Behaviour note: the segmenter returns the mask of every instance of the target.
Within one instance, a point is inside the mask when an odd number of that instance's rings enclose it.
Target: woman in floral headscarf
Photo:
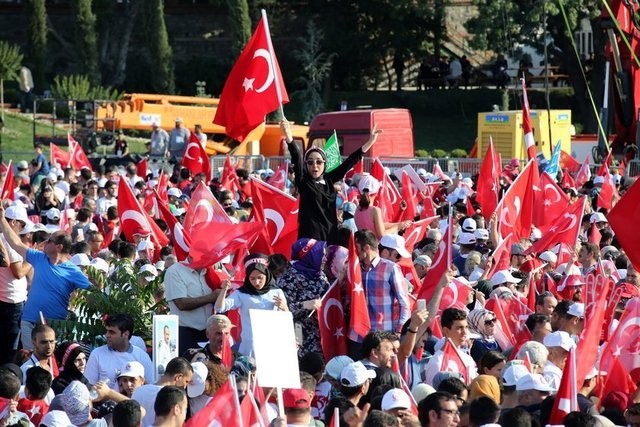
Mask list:
[[[303,338],[300,344],[300,354],[311,352],[321,352],[320,336],[317,316],[311,314],[313,310],[318,310],[320,306],[320,299],[329,288],[329,282],[323,270],[323,265],[325,260],[326,242],[307,238],[303,238],[296,241],[292,247],[292,264],[279,279],[277,283],[286,296],[289,308],[293,315],[294,322],[302,326]]]
[[[473,332],[481,336],[481,338],[474,339],[470,352],[471,357],[478,363],[484,354],[490,350],[502,352],[501,348],[494,337],[497,325],[496,326],[497,319],[495,313],[489,310],[483,309],[475,309],[470,311],[467,318],[471,332]]]

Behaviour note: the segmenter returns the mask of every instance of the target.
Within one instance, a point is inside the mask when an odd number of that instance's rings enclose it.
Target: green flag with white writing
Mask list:
[[[337,137],[335,129],[333,133],[326,142],[324,148],[325,153],[327,158],[325,172],[330,172],[336,168],[340,165],[342,161]]]

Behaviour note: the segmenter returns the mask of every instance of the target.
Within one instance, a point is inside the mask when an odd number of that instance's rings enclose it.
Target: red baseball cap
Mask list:
[[[294,408],[303,409],[310,408],[310,400],[309,395],[307,391],[303,389],[286,389],[283,393],[283,400],[285,408]]]

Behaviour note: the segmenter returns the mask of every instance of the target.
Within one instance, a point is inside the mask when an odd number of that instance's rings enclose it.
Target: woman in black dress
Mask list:
[[[282,121],[281,125],[291,156],[295,175],[294,182],[300,197],[298,219],[299,224],[298,238],[311,238],[332,244],[340,241],[336,208],[336,191],[334,185],[344,178],[345,174],[356,164],[375,142],[380,131],[374,128],[368,141],[355,151],[343,162],[333,170],[325,173],[327,157],[323,149],[318,147],[311,147],[303,155],[298,146],[293,140],[288,121]]]

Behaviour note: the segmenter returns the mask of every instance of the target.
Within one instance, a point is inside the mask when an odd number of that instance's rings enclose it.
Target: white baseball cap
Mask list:
[[[187,386],[187,393],[190,398],[194,398],[199,396],[203,394],[205,387],[205,382],[208,375],[208,369],[204,363],[200,362],[195,362],[191,364],[193,370],[193,374],[192,379]]]
[[[22,206],[13,205],[5,208],[5,218],[9,219],[22,221],[26,224],[29,220],[26,209]]]
[[[389,390],[383,395],[381,403],[381,411],[387,411],[395,409],[411,409],[411,399],[404,390],[396,388]]]
[[[519,391],[535,390],[543,392],[551,392],[554,390],[547,383],[544,379],[542,375],[536,374],[527,373],[527,374],[518,379],[516,383],[516,390]]]
[[[605,216],[602,212],[596,212],[592,214],[590,218],[590,223],[608,222],[607,218]]]
[[[136,378],[134,377],[144,378],[145,376],[144,366],[140,362],[134,361],[128,361],[124,366],[121,371],[118,375],[118,378],[125,376],[125,377],[129,377]]]
[[[339,380],[341,376],[341,372],[345,367],[354,362],[351,358],[345,355],[336,356],[329,360],[325,366],[324,375],[330,377],[335,380]]]
[[[343,368],[340,379],[341,384],[348,387],[356,387],[361,385],[365,383],[367,379],[372,379],[376,377],[376,371],[367,369],[362,362],[358,361],[350,364]]]
[[[476,221],[472,218],[466,218],[463,222],[462,226],[462,230],[466,232],[472,233],[477,229],[477,225]]]
[[[492,275],[491,282],[494,287],[504,283],[511,283],[518,284],[521,280],[513,276],[509,270],[501,270]]]
[[[567,351],[569,351],[576,346],[575,342],[571,338],[571,337],[567,332],[563,331],[555,331],[543,338],[543,343],[547,348],[554,347],[560,347]]]
[[[605,180],[606,179],[602,176],[595,176],[593,180],[593,184],[604,184]]]
[[[477,228],[474,232],[476,239],[480,239],[485,240],[489,239],[489,234],[488,230],[481,228]]]
[[[380,187],[380,183],[377,179],[370,175],[365,175],[360,178],[358,185],[358,190],[362,193],[365,189],[369,191],[370,194],[375,194],[379,191]]]
[[[405,247],[405,240],[403,237],[396,234],[388,234],[383,236],[380,240],[380,245],[391,249],[395,249],[401,257],[406,258],[412,257]]]
[[[88,255],[84,253],[77,253],[70,258],[70,262],[77,266],[87,266],[91,264],[91,262],[89,259]]]
[[[516,386],[519,379],[530,373],[528,370],[522,363],[511,363],[504,371],[502,377],[504,386]]]
[[[182,194],[181,190],[175,187],[174,187],[167,189],[167,195],[169,196],[173,196],[178,198],[182,196]]]
[[[476,237],[474,233],[472,232],[462,232],[459,237],[458,239],[458,243],[462,245],[475,245],[476,243]]]
[[[585,314],[585,308],[584,303],[582,303],[574,302],[574,303],[570,305],[567,311],[568,315],[580,318],[584,318]]]
[[[557,261],[557,255],[551,251],[544,251],[539,255],[539,259],[547,262],[553,265],[555,265]]]
[[[144,264],[139,270],[139,274],[142,274],[147,273],[144,278],[148,281],[150,282],[154,280],[158,275],[158,272],[155,266],[151,264]]]
[[[56,220],[60,219],[61,213],[59,209],[55,208],[49,208],[51,209],[47,210],[46,217],[51,220]]]
[[[98,257],[94,257],[91,261],[90,265],[96,269],[105,273],[109,273],[109,265],[105,259]]]

